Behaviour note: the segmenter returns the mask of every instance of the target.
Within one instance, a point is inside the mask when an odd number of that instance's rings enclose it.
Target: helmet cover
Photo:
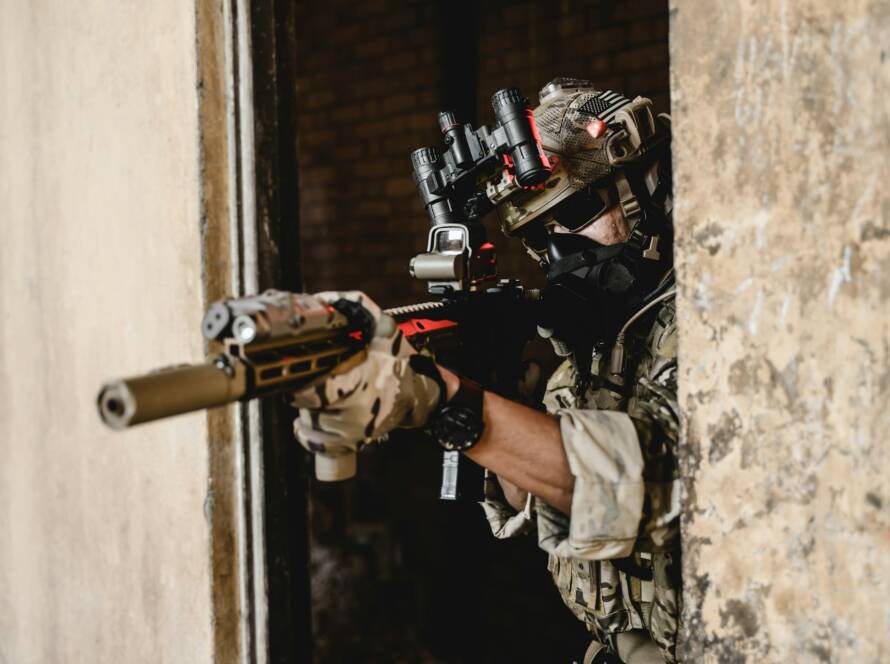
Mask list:
[[[544,151],[555,166],[550,176],[540,187],[529,190],[520,189],[506,171],[501,172],[498,179],[488,184],[487,193],[490,200],[497,205],[499,221],[504,234],[514,235],[525,225],[536,219],[548,217],[547,213],[571,195],[599,182],[605,187],[617,169],[628,166],[641,159],[651,148],[658,131],[651,110],[651,101],[640,96],[632,100],[614,91],[597,91],[589,81],[559,78],[547,84],[540,92],[540,104],[533,113]]]

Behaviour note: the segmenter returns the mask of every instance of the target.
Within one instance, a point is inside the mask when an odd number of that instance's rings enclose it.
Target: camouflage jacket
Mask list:
[[[550,553],[548,566],[564,602],[601,643],[608,643],[611,634],[632,629],[647,628],[669,663],[675,662],[676,636],[680,606],[679,551],[679,484],[676,456],[679,423],[676,392],[676,363],[677,345],[674,302],[669,300],[639,320],[627,333],[626,395],[617,394],[604,380],[611,349],[602,349],[593,355],[591,383],[583,394],[578,394],[576,373],[568,360],[549,379],[543,403],[548,411],[559,416],[563,442],[575,481],[571,518],[532,496],[523,512],[517,513],[496,497],[496,487],[489,481],[483,506],[495,536],[508,537],[536,530],[540,546]]]

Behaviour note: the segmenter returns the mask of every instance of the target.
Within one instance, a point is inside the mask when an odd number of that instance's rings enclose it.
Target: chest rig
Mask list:
[[[675,533],[666,541],[660,538],[655,542],[641,530],[633,555],[617,560],[577,560],[550,556],[548,567],[564,603],[587,627],[597,640],[605,645],[603,656],[615,653],[614,634],[632,629],[646,629],[661,650],[666,662],[676,662],[676,640],[680,610],[680,560]],[[675,312],[668,279],[658,287],[665,291],[658,301],[652,300],[646,309],[634,313],[622,328],[615,343],[598,345],[590,364],[590,379],[585,389],[579,390],[576,367],[580,362],[566,362],[555,372],[548,385],[546,405],[549,411],[571,408],[623,411],[638,419],[654,401],[647,387],[673,365],[676,355]],[[659,466],[649,455],[651,436],[640,430],[641,445],[648,469]],[[623,371],[620,386],[613,367],[619,340],[622,340]],[[657,479],[647,472],[646,482]]]

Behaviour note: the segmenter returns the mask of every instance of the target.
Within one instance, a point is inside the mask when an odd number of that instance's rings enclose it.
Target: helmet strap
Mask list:
[[[636,228],[642,218],[642,208],[638,199],[627,177],[626,173],[623,169],[615,174],[615,183],[618,194],[619,204],[632,232]]]

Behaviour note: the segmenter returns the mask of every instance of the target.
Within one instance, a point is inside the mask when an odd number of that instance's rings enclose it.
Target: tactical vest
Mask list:
[[[676,460],[678,429],[676,386],[676,366],[677,344],[674,302],[669,300],[654,313],[640,320],[628,335],[628,358],[625,394],[620,394],[606,379],[610,348],[600,348],[593,354],[592,378],[586,390],[579,394],[578,377],[569,360],[558,368],[548,383],[544,404],[550,412],[562,408],[589,408],[625,411],[631,416],[639,436],[645,464],[646,496],[639,534],[631,556],[625,559],[595,561],[561,558],[551,554],[548,565],[563,601],[601,643],[612,645],[612,634],[633,629],[646,629],[663,652],[666,663],[676,663],[676,644],[681,597],[678,505],[665,505],[666,500],[677,501],[679,475]],[[669,519],[657,518],[666,514],[674,515]]]

